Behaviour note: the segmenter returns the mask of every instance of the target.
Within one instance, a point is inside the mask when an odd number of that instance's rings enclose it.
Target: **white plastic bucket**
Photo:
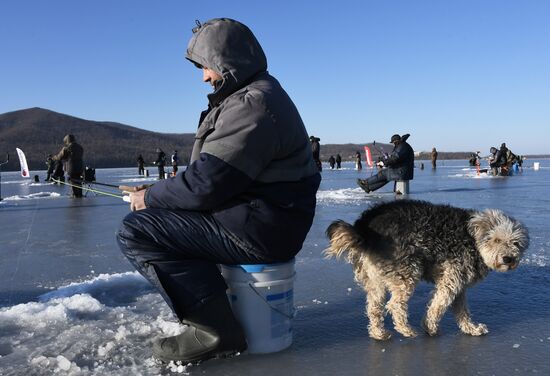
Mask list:
[[[533,169],[535,170],[539,170],[540,166],[540,162],[534,162],[533,165]]]
[[[247,340],[249,353],[270,353],[280,351],[290,346],[292,342],[293,333],[292,328],[292,320],[294,316],[293,284],[295,277],[294,260],[284,263],[249,265],[221,265],[222,274],[229,288],[228,294],[234,314],[243,327]]]
[[[409,194],[409,181],[407,180],[405,181],[396,181],[395,186],[395,191],[396,193],[400,192],[399,193],[404,195]]]

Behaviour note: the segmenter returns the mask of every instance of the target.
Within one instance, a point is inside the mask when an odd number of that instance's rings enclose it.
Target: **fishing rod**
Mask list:
[[[119,185],[117,185],[105,183],[98,182],[94,180],[94,181],[81,180],[77,179],[71,179],[74,181],[78,183],[94,184],[104,186],[116,188],[119,188]]]
[[[387,153],[377,145],[376,146],[376,141],[373,141],[373,144],[372,144],[379,152],[380,153],[386,158],[387,158],[389,154]]]
[[[129,195],[119,195],[87,187],[75,185],[70,183],[59,180],[53,179],[51,179],[53,182],[77,188],[98,194],[103,195],[119,198],[123,199],[126,202],[130,202],[130,198]],[[119,188],[118,187],[118,186],[111,185],[111,186]]]
[[[6,153],[6,160],[5,162],[1,162],[0,165],[0,201],[2,200],[1,191],[1,167],[9,162],[9,153]]]

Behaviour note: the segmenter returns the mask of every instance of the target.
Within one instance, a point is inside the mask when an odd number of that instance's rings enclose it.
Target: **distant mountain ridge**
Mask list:
[[[45,162],[47,154],[55,154],[61,149],[63,137],[67,134],[73,134],[78,142],[84,147],[84,159],[85,165],[96,168],[135,167],[137,156],[142,153],[147,165],[151,166],[156,157],[156,148],[160,147],[169,156],[177,149],[181,166],[188,163],[194,141],[194,134],[186,133],[158,133],[115,122],[87,120],[41,108],[36,107],[0,114],[0,161],[4,161],[6,153],[10,153],[10,163],[2,167],[3,170],[19,170],[19,164],[15,151],[16,146],[25,151],[30,170],[42,170],[46,168]],[[393,145],[376,143],[354,144],[321,144],[321,160],[326,163],[330,156],[340,154],[343,160],[353,160],[357,150],[365,160],[364,145],[370,146],[374,161],[380,154],[380,149],[387,153],[391,152]],[[439,159],[469,159],[471,152],[449,152],[439,151]],[[430,159],[430,152],[417,153],[416,159]]]
[[[194,141],[194,134],[172,134],[153,132],[114,122],[87,120],[37,107],[0,114],[0,160],[5,160],[5,153],[10,152],[10,161],[8,165],[3,166],[3,170],[16,170],[20,168],[15,151],[16,146],[25,152],[30,170],[45,170],[45,161],[47,154],[56,154],[63,146],[62,141],[64,136],[69,133],[74,135],[76,139],[84,148],[84,164],[95,168],[126,167],[137,165],[136,160],[140,153],[149,165],[156,159],[156,148],[160,147],[169,157],[177,149],[181,164],[187,164]]]

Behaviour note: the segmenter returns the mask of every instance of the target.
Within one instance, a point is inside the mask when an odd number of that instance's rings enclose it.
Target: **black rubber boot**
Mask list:
[[[196,310],[187,315],[187,317],[181,322],[190,326],[180,335],[156,340],[153,345],[153,352],[155,357],[165,362],[178,361],[185,363],[194,363],[212,358],[227,357],[246,350],[247,346],[243,329],[234,316],[225,294],[211,299]]]
[[[369,193],[371,190],[369,188],[367,181],[362,179],[357,179],[357,184],[367,193]]]

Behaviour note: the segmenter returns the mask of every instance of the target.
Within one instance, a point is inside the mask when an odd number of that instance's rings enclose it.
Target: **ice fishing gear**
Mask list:
[[[106,183],[97,182],[97,181],[86,180],[72,179],[74,182],[81,183],[92,184],[104,186],[116,188],[118,189],[119,187],[119,185],[110,184]]]
[[[123,199],[126,202],[130,202],[130,198],[129,195],[120,195],[95,189],[89,187],[79,186],[66,182],[60,180],[52,179],[53,182],[60,184],[62,184],[73,187],[80,188],[87,191],[102,195],[114,197]],[[118,186],[112,185],[108,185],[110,186],[118,188]]]
[[[1,191],[1,170],[2,166],[8,163],[9,161],[9,153],[6,153],[6,161],[2,162],[0,162],[0,201],[2,200]]]
[[[387,159],[389,157],[388,153],[386,153],[383,149],[376,145],[376,141],[372,141],[374,142],[372,144],[384,158],[385,159]]]

